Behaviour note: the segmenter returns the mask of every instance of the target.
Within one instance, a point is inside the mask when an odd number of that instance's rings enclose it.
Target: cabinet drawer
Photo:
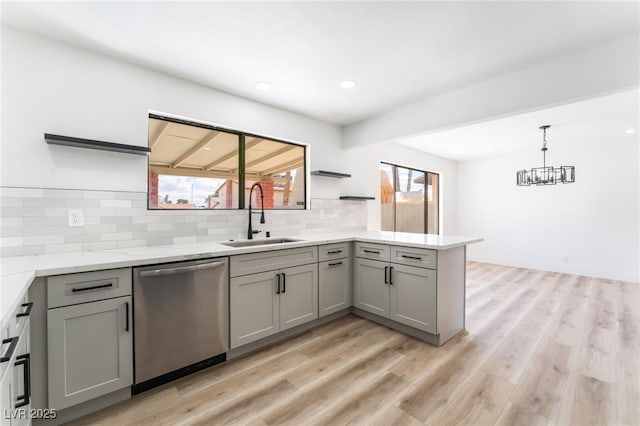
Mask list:
[[[309,246],[300,248],[268,251],[232,256],[230,258],[230,276],[232,277],[268,271],[277,270],[283,268],[302,265],[312,263],[316,263],[318,258],[318,246]]]
[[[351,243],[347,242],[343,243],[331,244],[323,245],[319,246],[319,262],[326,261],[336,259],[345,258],[349,257],[350,253]]]
[[[436,269],[437,265],[437,250],[406,247],[401,247],[391,246],[391,262],[395,263],[432,269]]]
[[[2,324],[1,335],[2,339],[10,338],[21,334],[25,324],[28,320],[32,305],[29,301],[28,294],[27,292],[22,298],[6,322]]]
[[[358,242],[356,242],[356,257],[364,258],[374,260],[386,261],[386,262],[390,261],[390,246],[381,244]]]
[[[47,277],[47,303],[49,309],[58,307],[99,300],[130,295],[131,293],[132,272],[131,268],[123,268],[118,269],[72,274]]]

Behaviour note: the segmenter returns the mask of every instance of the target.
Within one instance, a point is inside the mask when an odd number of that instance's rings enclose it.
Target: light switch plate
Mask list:
[[[83,211],[79,209],[69,209],[68,212],[68,226],[71,227],[80,227],[84,225]]]

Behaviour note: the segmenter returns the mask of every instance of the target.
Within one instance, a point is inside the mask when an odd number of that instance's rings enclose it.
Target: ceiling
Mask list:
[[[550,151],[570,143],[572,149],[578,149],[588,140],[600,140],[604,155],[607,148],[620,141],[633,141],[638,142],[640,134],[640,91],[636,89],[528,113],[508,117],[404,139],[398,143],[445,158],[460,161],[476,159],[484,157],[504,155],[516,152],[530,151],[534,157],[542,145],[542,131],[538,129],[542,125],[551,125],[547,132],[547,140]]]
[[[307,115],[329,123],[345,125],[365,119],[416,101],[513,72],[639,32],[639,2],[380,2],[358,1],[328,2],[117,2],[2,2],[2,22],[51,38],[90,49],[253,100]],[[347,79],[358,81],[353,90],[340,89],[339,82]],[[254,84],[260,81],[267,81],[273,84],[271,91],[258,91]],[[540,122],[537,118],[522,124],[534,134]],[[495,135],[495,129],[488,123],[486,133]],[[443,156],[458,157],[463,154],[444,154],[448,147],[443,147]],[[481,125],[470,130],[486,129]]]

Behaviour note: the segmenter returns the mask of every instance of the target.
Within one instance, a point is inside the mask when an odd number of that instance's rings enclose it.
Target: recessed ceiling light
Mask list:
[[[203,149],[209,151],[207,150],[211,150],[211,147],[206,146],[204,147],[203,148]]]
[[[257,82],[256,84],[256,88],[260,90],[265,91],[271,90],[272,86],[271,83],[262,81],[263,82]]]
[[[635,133],[635,129],[628,129],[624,132],[627,134],[633,134]]]
[[[347,80],[340,82],[340,87],[344,89],[353,89],[357,84],[355,81],[351,80]]]

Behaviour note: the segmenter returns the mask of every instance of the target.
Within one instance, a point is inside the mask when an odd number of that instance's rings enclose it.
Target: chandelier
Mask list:
[[[547,150],[546,131],[551,125],[544,125],[539,127],[543,132],[543,145],[542,149],[543,157],[543,167],[533,168],[529,170],[524,169],[517,171],[517,186],[544,185],[554,185],[557,183],[571,183],[575,182],[575,171],[574,166],[562,166],[558,167],[546,166],[546,152]]]

